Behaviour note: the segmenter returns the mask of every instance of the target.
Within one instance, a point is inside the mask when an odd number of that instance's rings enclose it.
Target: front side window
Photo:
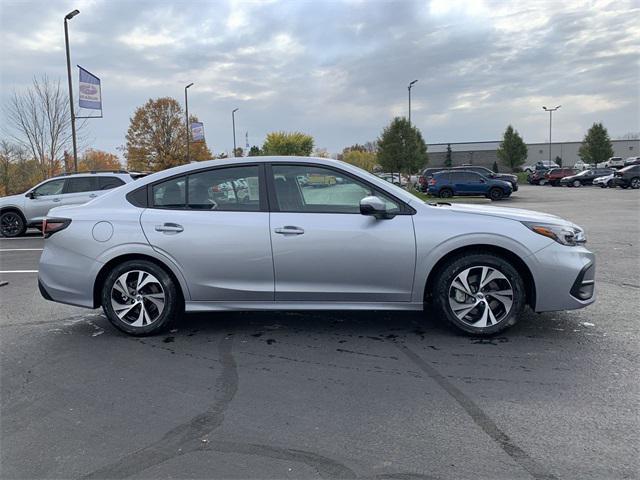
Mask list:
[[[291,212],[316,213],[341,213],[360,214],[360,201],[365,197],[374,195],[380,197],[386,204],[389,213],[400,212],[400,205],[385,194],[375,190],[370,186],[336,170],[310,165],[272,165],[277,205],[280,211]]]
[[[57,179],[48,182],[36,188],[33,192],[34,196],[42,196],[57,195],[61,194],[64,186],[65,179]]]
[[[79,193],[93,191],[97,190],[97,177],[75,177],[73,178],[68,178],[67,183],[65,187],[64,193],[68,194],[71,193]]]
[[[259,182],[259,166],[243,166],[239,167],[221,168],[188,175],[188,208],[200,210],[233,211],[260,211]]]

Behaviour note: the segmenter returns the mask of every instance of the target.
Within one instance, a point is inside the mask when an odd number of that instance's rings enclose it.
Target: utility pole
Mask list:
[[[239,108],[235,108],[232,112],[232,118],[233,138],[233,157],[236,157],[236,141],[235,122],[235,112],[239,110]]]
[[[191,87],[195,83],[191,83],[184,87],[185,103],[185,116],[186,138],[186,163],[190,163],[190,134],[189,124],[188,101],[188,96],[187,89]]]
[[[413,81],[409,83],[408,88],[408,119],[410,126],[411,124],[411,90],[414,84],[418,82],[417,78],[416,80]]]
[[[75,117],[73,97],[73,90],[71,74],[70,52],[68,30],[68,21],[80,13],[77,9],[69,13],[64,18],[64,25],[65,41],[68,81],[71,122],[72,137],[74,164],[74,170],[77,174],[78,170],[77,147],[75,121]]]
[[[557,107],[552,108],[548,108],[545,106],[541,107],[544,108],[542,109],[549,112],[549,161],[551,164],[552,160],[552,155],[551,151],[552,145],[552,113],[557,110],[562,106],[560,105],[555,106]]]

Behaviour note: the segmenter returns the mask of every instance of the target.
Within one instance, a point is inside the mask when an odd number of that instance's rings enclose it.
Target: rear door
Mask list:
[[[261,165],[243,165],[204,170],[171,178],[150,185],[149,207],[142,213],[141,222],[145,235],[154,249],[172,259],[184,273],[192,301],[274,301],[274,282],[268,210]]]
[[[62,205],[77,205],[86,203],[97,196],[98,184],[98,179],[96,175],[89,176],[76,176],[67,178],[62,197]]]

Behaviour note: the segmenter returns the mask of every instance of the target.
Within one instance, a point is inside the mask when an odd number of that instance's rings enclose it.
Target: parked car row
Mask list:
[[[637,189],[640,188],[640,163],[629,165],[620,169],[608,168],[595,168],[579,171],[574,168],[556,168],[544,170],[538,170],[532,173],[528,177],[528,183],[535,185],[541,185],[548,184],[554,186],[580,187],[586,185],[597,185],[603,188],[619,186],[624,189],[629,188]]]

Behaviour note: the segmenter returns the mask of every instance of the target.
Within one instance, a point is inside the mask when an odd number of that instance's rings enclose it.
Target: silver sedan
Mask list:
[[[594,301],[595,256],[584,247],[585,235],[580,227],[553,215],[509,208],[423,202],[408,192],[358,168],[339,161],[305,157],[255,157],[194,163],[159,172],[110,192],[85,205],[52,209],[43,226],[46,239],[38,270],[41,295],[50,300],[91,308],[101,307],[114,326],[133,335],[153,334],[178,321],[184,311],[357,309],[420,310],[435,312],[465,332],[480,335],[494,334],[514,324],[526,305],[537,312],[583,308]]]

